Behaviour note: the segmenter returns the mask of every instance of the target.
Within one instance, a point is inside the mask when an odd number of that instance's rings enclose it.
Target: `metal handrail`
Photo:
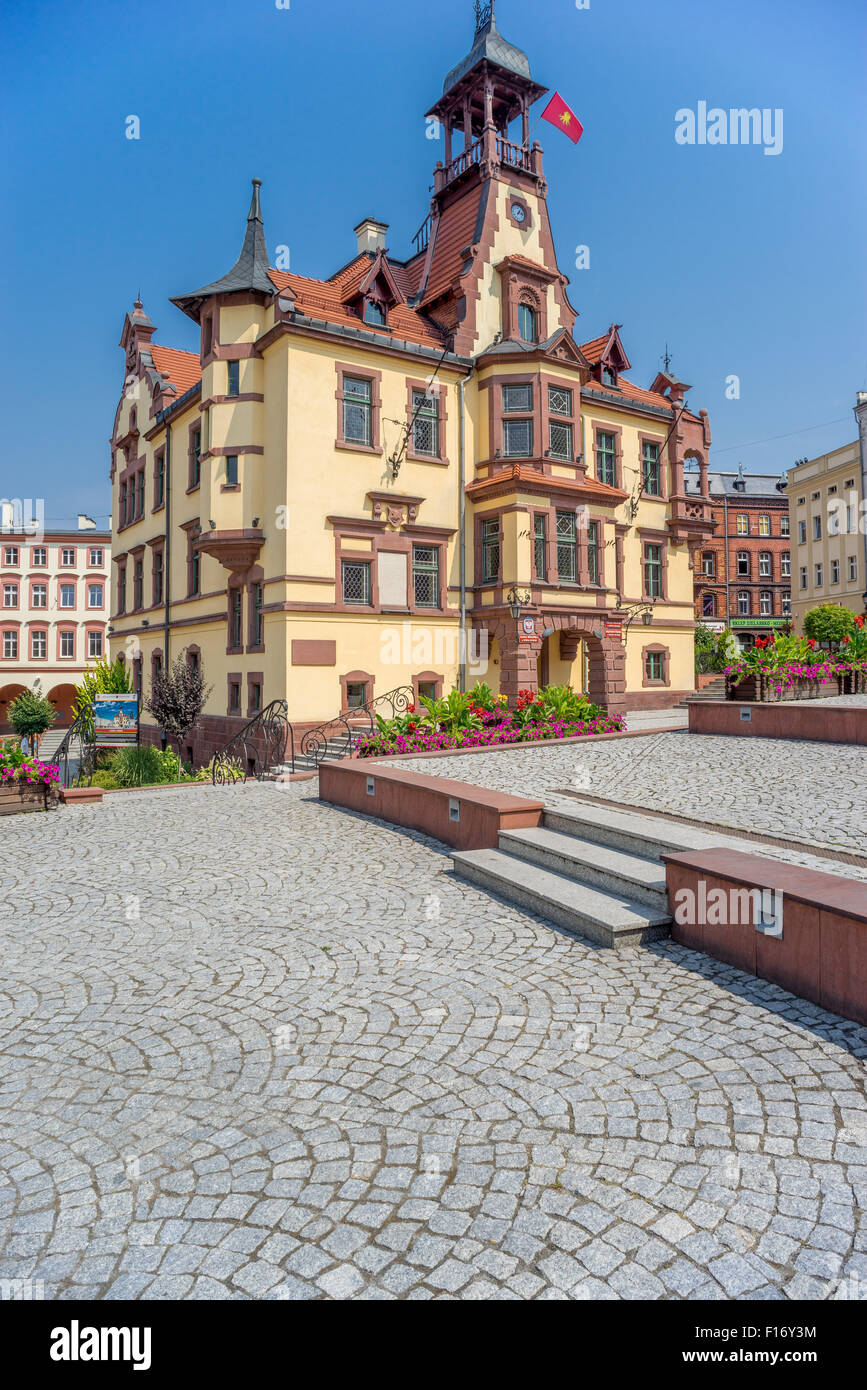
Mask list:
[[[357,739],[359,732],[375,732],[377,707],[389,707],[392,718],[405,711],[416,700],[415,692],[412,686],[402,686],[366,702],[362,705],[342,712],[331,720],[307,730],[302,736],[300,744],[300,754],[318,767],[325,757],[330,747],[341,737],[345,737],[341,756],[349,756],[353,748],[353,740]],[[363,728],[359,731],[359,720],[367,720]],[[337,738],[330,733],[337,730]]]
[[[83,710],[77,715],[57,749],[53,758],[58,768],[58,781],[65,790],[72,785],[71,760],[72,745],[76,738],[79,742],[81,751],[76,778],[78,785],[82,785],[82,777],[86,775],[86,785],[90,786],[96,762],[96,748],[92,712],[89,708]]]
[[[284,764],[287,742],[291,743],[291,764],[294,772],[295,759],[294,732],[288,720],[288,707],[285,698],[272,701],[259,712],[214,755],[211,761],[212,784],[221,785],[247,779],[251,775],[258,781],[262,781],[272,766]]]

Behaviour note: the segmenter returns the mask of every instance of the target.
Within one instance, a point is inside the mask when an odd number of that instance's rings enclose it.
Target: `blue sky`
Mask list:
[[[166,301],[227,271],[240,247],[252,176],[260,177],[269,250],[288,244],[294,271],[324,277],[351,257],[354,226],[366,214],[390,223],[389,248],[402,258],[427,211],[432,168],[443,147],[427,140],[424,113],[441,92],[442,79],[470,48],[473,25],[471,0],[360,5],[349,0],[293,0],[282,10],[271,0],[176,0],[167,8],[132,0],[6,0],[2,65],[2,171],[8,196],[2,221],[2,496],[45,496],[49,525],[82,509],[105,521],[109,510],[108,439],[122,379],[120,328],[139,287],[161,343],[196,348],[195,327]],[[650,384],[668,341],[674,370],[692,385],[690,405],[711,412],[713,466],[773,471],[854,438],[854,391],[867,388],[864,231],[865,19],[858,0],[736,0],[713,5],[689,0],[594,0],[580,11],[572,0],[497,0],[499,30],[529,54],[535,79],[562,93],[586,126],[578,147],[544,123],[534,134],[544,144],[550,207],[561,266],[571,276],[579,339],[591,339],[617,320],[639,384]],[[675,112],[703,101],[718,107],[783,108],[784,145],[778,157],[751,146],[680,146],[674,140]],[[590,269],[574,269],[576,246],[590,247]],[[125,119],[140,117],[141,139],[125,139]],[[740,379],[740,399],[726,399],[726,379]]]

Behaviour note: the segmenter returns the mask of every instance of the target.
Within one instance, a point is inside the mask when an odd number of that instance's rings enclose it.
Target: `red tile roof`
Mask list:
[[[363,256],[342,271],[334,279],[322,281],[277,270],[269,271],[270,278],[278,290],[290,289],[300,311],[307,316],[347,326],[364,327],[371,332],[378,332],[374,325],[364,325],[359,315],[343,300],[352,285],[359,283],[370,267],[369,257]],[[441,348],[445,346],[444,334],[426,315],[404,304],[396,304],[388,312],[388,324],[392,332],[382,334],[384,338],[398,338],[424,345]]]
[[[201,379],[201,366],[199,354],[152,343],[150,349],[155,366],[160,373],[167,377],[176,388],[179,395],[183,394]]]
[[[610,332],[589,342],[580,345],[582,352],[592,364],[598,363],[601,359],[602,353],[610,337]]]
[[[459,278],[463,265],[462,251],[474,241],[483,185],[479,184],[445,209],[439,219],[428,282],[424,292],[423,304],[428,304],[448,292]]]
[[[588,476],[583,479],[573,480],[545,475],[541,470],[529,464],[514,463],[510,468],[497,470],[485,478],[477,479],[468,485],[466,490],[471,496],[492,487],[512,483],[518,485],[526,483],[534,484],[539,488],[548,488],[559,491],[571,491],[595,497],[601,505],[618,505],[628,494],[619,489],[611,487]]]

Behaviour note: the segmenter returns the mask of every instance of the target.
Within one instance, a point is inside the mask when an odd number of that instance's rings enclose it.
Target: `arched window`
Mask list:
[[[525,342],[534,343],[538,342],[538,320],[536,312],[529,304],[519,304],[518,309],[518,328],[520,339]]]
[[[369,324],[374,325],[384,325],[386,321],[385,314],[381,305],[376,300],[365,300],[364,321]]]

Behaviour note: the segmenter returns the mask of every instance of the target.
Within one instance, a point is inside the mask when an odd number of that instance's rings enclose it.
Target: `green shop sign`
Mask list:
[[[731,628],[762,628],[783,627],[788,626],[791,621],[789,618],[767,618],[751,619],[745,618],[741,619],[735,618],[730,621]]]

